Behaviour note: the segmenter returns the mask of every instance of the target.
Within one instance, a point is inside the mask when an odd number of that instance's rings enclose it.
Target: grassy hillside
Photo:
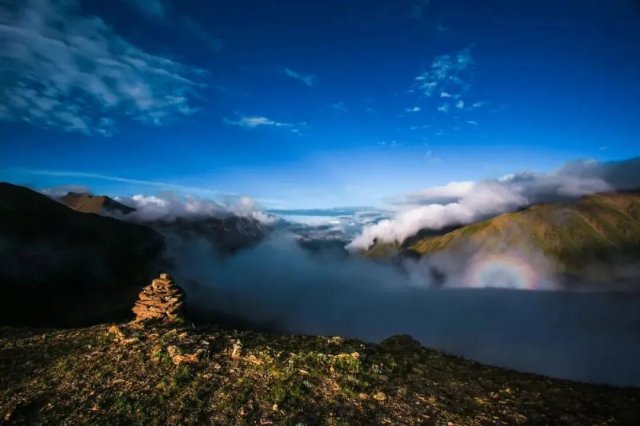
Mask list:
[[[520,247],[524,245],[540,250],[556,263],[561,272],[577,273],[584,267],[592,262],[599,261],[606,262],[622,257],[633,258],[640,257],[640,194],[636,192],[624,193],[600,194],[583,197],[574,203],[541,204],[532,206],[522,211],[507,213],[479,222],[458,228],[445,234],[411,239],[401,245],[387,244],[374,245],[366,254],[372,258],[388,252],[407,250],[420,255],[427,255],[442,251],[472,246],[478,250],[497,251]]]
[[[163,327],[141,329],[124,323],[118,326],[104,325],[71,330],[0,329],[0,424],[202,424],[487,424],[640,424],[640,389],[626,389],[576,383],[486,366],[424,348],[407,336],[396,336],[376,345],[334,337],[290,336],[235,331],[217,328]]]

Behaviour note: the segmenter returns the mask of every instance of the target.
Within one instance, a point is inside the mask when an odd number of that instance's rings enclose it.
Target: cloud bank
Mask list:
[[[121,37],[99,17],[80,15],[80,3],[75,0],[31,0],[12,4],[0,3],[0,120],[19,121],[72,132],[107,135],[113,134],[116,124],[113,117],[125,117],[148,124],[157,125],[165,123],[178,116],[188,116],[196,111],[193,102],[200,84],[196,82],[202,71],[140,49]]]
[[[380,221],[372,225],[365,226],[361,233],[347,247],[352,250],[360,250],[367,249],[376,241],[400,243],[423,229],[439,230],[447,226],[471,223],[493,215],[516,210],[534,203],[560,201],[573,199],[592,193],[640,188],[640,157],[618,162],[600,163],[593,161],[579,161],[568,163],[556,170],[549,173],[519,172],[497,179],[478,182],[453,182],[445,186],[429,188],[422,191],[406,194],[399,200],[394,200],[398,207],[397,214],[393,218]]]
[[[271,224],[277,221],[276,217],[264,211],[262,207],[252,198],[244,196],[233,197],[229,196],[223,201],[208,200],[189,195],[180,195],[173,193],[168,192],[157,195],[134,195],[130,197],[114,197],[118,201],[137,210],[127,216],[131,219],[145,221],[174,221],[178,218],[196,219],[228,217],[232,215],[253,218],[265,224]]]
[[[621,296],[596,293],[578,293],[482,289],[433,289],[428,276],[417,271],[412,276],[389,264],[373,262],[359,257],[346,257],[336,249],[313,251],[303,249],[290,235],[273,233],[269,238],[232,256],[219,256],[212,245],[204,240],[170,239],[168,248],[173,264],[172,272],[186,291],[189,312],[211,321],[220,322],[224,318],[233,322],[287,332],[347,336],[376,341],[398,333],[410,334],[425,345],[488,363],[565,378],[622,384],[637,384],[640,376],[628,373],[640,369],[636,360],[640,354],[639,335],[632,330],[640,315],[637,309],[638,295],[631,293]],[[460,269],[454,258],[449,258],[450,265]]]

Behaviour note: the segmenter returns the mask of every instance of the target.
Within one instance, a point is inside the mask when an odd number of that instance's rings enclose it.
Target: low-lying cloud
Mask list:
[[[394,200],[398,207],[395,217],[366,226],[362,231],[347,247],[352,250],[361,250],[369,248],[375,241],[400,243],[423,229],[438,230],[448,226],[471,223],[493,215],[515,210],[538,202],[554,202],[573,199],[592,193],[640,188],[640,157],[628,160],[616,162],[600,163],[593,161],[579,161],[568,163],[556,170],[549,173],[521,172],[508,175],[498,179],[476,182],[454,182],[442,187],[429,188],[422,191],[406,194],[398,200]]]
[[[233,197],[229,196],[223,201],[208,200],[189,195],[181,195],[169,192],[156,195],[134,195],[130,197],[116,197],[117,201],[136,209],[136,211],[128,215],[128,218],[141,221],[165,221],[170,222],[180,218],[192,219],[221,218],[233,215],[253,218],[265,224],[275,223],[278,219],[267,213],[263,209],[253,198],[244,196]]]
[[[176,280],[186,290],[189,313],[214,322],[223,318],[286,332],[350,336],[374,342],[398,333],[411,334],[425,345],[488,363],[559,377],[624,385],[639,384],[632,372],[640,372],[636,360],[640,353],[640,337],[631,325],[640,319],[636,306],[638,296],[632,293],[622,296],[591,293],[455,288],[455,278],[450,278],[443,289],[437,287],[438,279],[414,264],[409,275],[398,265],[370,261],[357,256],[345,256],[335,248],[317,251],[304,250],[290,234],[275,233],[261,243],[230,256],[219,256],[213,246],[204,239],[169,238],[168,251]],[[464,278],[454,256],[433,261],[442,268],[445,261]]]

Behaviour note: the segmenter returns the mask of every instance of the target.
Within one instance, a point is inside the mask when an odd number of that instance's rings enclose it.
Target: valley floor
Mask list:
[[[640,424],[640,389],[627,389],[563,381],[487,366],[424,348],[407,336],[395,336],[377,345],[336,337],[276,335],[211,327],[140,327],[129,324],[96,326],[79,329],[0,329],[0,424],[331,424],[559,424]]]

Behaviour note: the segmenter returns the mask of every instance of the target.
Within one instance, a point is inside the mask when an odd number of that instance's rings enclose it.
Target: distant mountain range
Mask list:
[[[464,226],[454,227],[438,231],[424,231],[400,243],[376,243],[363,254],[370,258],[386,258],[395,256],[416,258],[446,252],[463,251],[471,246],[475,252],[502,252],[525,246],[539,251],[552,261],[561,275],[579,277],[586,272],[594,273],[590,266],[599,265],[599,277],[589,277],[603,281],[620,278],[609,274],[606,266],[613,263],[636,262],[640,259],[640,192],[629,192],[596,194],[583,197],[572,203],[536,204],[520,211],[502,214],[492,218]]]
[[[172,220],[157,219],[153,220],[145,220],[141,217],[126,217],[137,210],[104,195],[94,195],[83,193],[69,192],[57,200],[77,211],[87,213],[92,213],[109,216],[117,215],[121,219],[126,219],[149,227],[166,236],[171,235],[185,239],[196,238],[204,238],[215,246],[219,251],[231,253],[250,246],[263,238],[269,231],[268,227],[253,218],[231,215],[224,217],[207,217],[187,218],[179,217]]]

